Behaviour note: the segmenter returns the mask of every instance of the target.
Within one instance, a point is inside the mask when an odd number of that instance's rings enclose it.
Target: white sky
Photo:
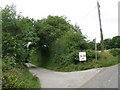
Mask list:
[[[16,6],[16,11],[18,12],[22,12],[22,15],[26,17],[27,16],[31,18],[38,19],[46,18],[49,15],[54,15],[63,16],[63,15],[67,17],[67,20],[70,20],[70,23],[74,24],[73,25],[77,24],[80,26],[82,33],[88,37],[88,40],[92,40],[96,37],[97,38],[97,42],[99,42],[100,38],[100,34],[99,23],[97,7],[97,0],[0,0],[0,7],[4,7],[6,4],[11,5],[13,2]],[[120,0],[99,0],[100,5],[101,5],[100,9],[101,11],[102,27],[103,31],[104,39],[108,38],[112,38],[113,36],[117,36],[118,34],[118,1]]]

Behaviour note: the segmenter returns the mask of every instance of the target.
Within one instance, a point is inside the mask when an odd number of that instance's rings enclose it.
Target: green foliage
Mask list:
[[[3,81],[2,85],[3,83],[2,87],[5,88],[15,88],[16,86],[17,81],[16,77],[17,79],[16,75],[9,73],[3,73],[3,78],[2,83]]]
[[[104,40],[104,49],[108,50],[109,49],[116,48],[120,48],[120,44],[119,46],[120,40],[120,36],[116,36],[111,39],[109,38]],[[94,50],[95,46],[94,48],[94,43],[92,42],[90,42],[88,43],[90,48],[88,48]],[[97,49],[100,50],[101,50],[101,46],[100,43],[97,43]]]
[[[120,44],[119,46],[120,40],[120,36],[116,36],[111,39],[105,39],[104,41],[105,49],[120,48]]]
[[[17,15],[15,10],[15,6],[6,6],[5,8],[0,11],[1,14],[2,12],[2,26],[3,24],[2,30],[3,28],[2,37],[3,41],[2,39],[3,48],[2,46],[3,52],[3,79],[2,77],[3,84],[3,88],[36,88],[40,87],[38,82],[36,76],[32,76],[25,65],[25,62],[30,59],[32,63],[39,65],[43,67],[60,71],[67,71],[82,70],[99,67],[113,65],[118,63],[117,58],[112,56],[108,53],[104,52],[105,53],[98,53],[100,59],[96,61],[97,60],[94,60],[95,56],[95,52],[93,51],[94,47],[94,43],[92,42],[89,43],[85,41],[85,37],[81,32],[81,30],[78,25],[72,26],[66,19],[66,17],[60,16],[62,17],[56,16],[49,16],[40,20],[35,20],[31,18],[21,16],[21,14]],[[119,36],[118,36],[116,37],[115,37],[111,40],[107,40],[104,42],[106,45],[106,49],[115,47],[113,48],[119,47]],[[87,62],[82,62],[78,63],[79,58],[78,55],[79,51],[87,51]],[[115,50],[111,51],[114,55],[115,57],[118,53],[119,52]],[[32,42],[32,43],[27,49],[27,44],[28,42]],[[98,46],[99,50],[101,49],[99,43]],[[88,48],[92,50],[87,50]],[[109,46],[112,45],[111,47]]]
[[[66,48],[65,44],[67,44],[70,50],[67,50],[66,54],[70,52],[71,52],[69,56],[70,56],[69,58],[67,55],[66,58],[68,60],[71,56],[72,58],[72,54],[75,48],[76,51],[78,47],[79,48],[82,48],[87,47],[87,44],[84,43],[87,41],[83,40],[85,36],[82,36],[82,34],[79,28],[80,27],[76,25],[74,26],[70,24],[69,25],[69,21],[67,21],[65,17],[61,16],[62,17],[56,16],[51,16],[49,15],[48,17],[40,20],[37,20],[34,25],[35,25],[35,27],[37,35],[40,39],[41,40],[37,42],[37,48],[38,48],[40,52],[39,53],[41,54],[39,58],[43,60],[39,60],[42,65],[42,66],[46,66],[49,61],[51,61],[52,58],[54,58],[58,59],[56,58],[60,56],[58,54],[54,56],[54,55],[50,53],[56,53],[57,50],[58,50],[59,53],[60,53],[60,52],[64,54],[62,50]],[[63,42],[62,40],[63,40],[64,39],[60,37],[68,38]],[[63,49],[59,50],[58,49],[60,47],[63,47]],[[56,59],[52,60],[52,62],[55,62],[53,61]],[[64,57],[66,55],[61,56]],[[61,59],[63,60],[65,58]],[[55,49],[56,49],[56,50],[52,50]],[[61,40],[59,40],[60,38]],[[68,45],[67,43],[68,41]]]
[[[16,63],[16,61],[14,57],[5,56],[2,61],[3,64],[2,65],[3,70],[2,75],[2,87],[3,89],[10,88],[40,88],[40,85],[38,79],[30,73],[28,69],[25,65],[24,63]]]
[[[116,48],[111,50],[110,49],[110,53],[114,56],[119,56],[120,54],[120,50]]]
[[[13,56],[17,58],[15,59],[19,61],[17,62],[22,61],[24,61],[26,56],[26,52],[21,44],[22,44],[22,41],[20,40],[16,40],[16,38],[12,36],[8,33],[3,33],[3,57],[6,55]],[[18,59],[19,59],[20,60],[18,60]]]
[[[87,56],[87,60],[90,60],[95,59],[95,51],[93,50],[86,50],[87,55],[85,56]]]
[[[15,7],[14,5],[11,6],[7,6],[4,8],[0,10],[0,13],[2,13],[2,52],[3,50],[2,57],[2,67],[3,71],[2,86],[4,88],[33,88],[40,87],[39,84],[40,83],[36,80],[34,78],[30,72],[29,73],[27,66],[26,68],[25,63],[27,59],[28,55],[30,52],[29,48],[26,47],[26,46],[28,42],[32,42],[32,44],[34,44],[41,39],[37,37],[37,36],[34,25],[35,19],[25,18],[19,14],[19,15],[16,14]]]
[[[79,60],[78,54],[79,52],[79,50],[85,50],[87,47],[85,39],[84,41],[85,37],[79,32],[70,31],[66,32],[63,36],[59,38],[54,42],[53,43],[50,50],[51,54],[50,55],[50,60],[49,64],[50,63],[61,65],[66,66],[72,63],[74,63]]]
[[[62,72],[66,72],[77,71],[91,69],[95,68],[106,67],[118,64],[119,62],[118,63],[118,58],[116,57],[111,57],[113,58],[101,59],[97,60],[93,59],[86,62],[84,62],[76,64],[71,64],[67,66],[63,67],[65,66],[59,66],[61,65],[57,66],[59,65],[53,65],[52,67],[52,65],[48,67],[45,67],[48,69],[57,71]]]
[[[95,58],[95,54],[97,54],[97,58],[98,60],[104,57],[103,55],[107,53],[103,52],[103,53],[97,51],[96,53],[95,50],[86,49],[88,50],[86,50],[87,56],[86,54],[87,60],[87,61],[92,60],[96,59]]]
[[[27,56],[29,52],[27,51],[29,50],[27,50],[25,45],[29,42],[35,43],[39,40],[40,40],[37,36],[36,32],[35,31],[34,25],[32,24],[34,24],[34,20],[33,19],[25,18],[21,16],[16,15],[15,6],[13,5],[11,6],[6,6],[5,8],[0,11],[2,14],[2,32],[3,30],[2,34],[3,54],[3,58],[5,55],[14,56],[16,58],[17,62],[22,62],[20,61],[24,62],[26,61],[25,59]]]
[[[47,47],[49,47],[52,41],[53,42],[57,38],[64,34],[64,32],[68,31],[70,28],[71,27],[69,23],[67,23],[69,22],[65,20],[64,17],[55,16],[51,16],[49,15],[48,17],[41,20],[38,20],[35,22],[35,26],[38,37],[42,40],[39,42],[39,46],[40,44],[42,46],[47,45]]]
[[[88,42],[88,48],[92,50],[95,50],[95,43],[93,41],[89,41],[91,42]]]
[[[105,49],[111,49],[112,47],[112,43],[113,45],[112,40],[113,39],[105,39],[104,42]]]
[[[120,36],[116,36],[112,38],[112,43],[111,41],[112,45],[112,48],[120,48]]]
[[[42,58],[41,53],[38,48],[32,48],[31,50],[29,60],[30,58],[30,63],[32,63],[39,66],[42,66]]]
[[[5,88],[40,88],[39,82],[38,79],[33,76],[32,75],[28,70],[24,68],[24,70],[16,68],[10,68],[12,69],[8,72],[9,71],[3,72],[2,87]]]
[[[5,56],[2,60],[2,68],[4,68],[3,71],[9,70],[11,67],[15,67],[16,66],[16,62],[15,57]]]
[[[8,32],[16,33],[17,30],[13,30],[15,29],[15,25],[16,19],[15,18],[16,14],[15,7],[14,5],[10,6],[7,5],[5,8],[0,11],[2,14],[2,27],[3,31],[2,29],[3,32]],[[15,32],[13,32],[13,31],[14,31]]]
[[[78,52],[77,52],[72,55],[68,54],[68,56],[65,56],[65,59],[63,59],[67,61],[67,64],[64,60],[63,64],[57,64],[61,62],[58,61],[59,59],[56,60],[56,63],[52,63],[52,65],[45,66],[47,67],[45,68],[49,69],[62,72],[76,71],[81,70],[85,70],[95,68],[106,67],[118,64],[119,63],[118,58],[119,57],[115,57],[110,54],[108,50],[106,50],[103,52],[97,52],[98,56],[98,60],[96,60],[94,56],[95,52],[92,50],[86,50],[87,54],[87,61],[85,62],[78,62],[80,61],[76,62],[78,63],[76,64],[72,62],[72,64],[69,60],[72,58],[73,57],[73,58],[73,59],[77,58],[77,61],[78,59]],[[77,57],[74,57],[73,56],[76,56]],[[71,58],[70,56],[71,56],[72,56]],[[73,61],[72,59],[71,62],[72,61]]]

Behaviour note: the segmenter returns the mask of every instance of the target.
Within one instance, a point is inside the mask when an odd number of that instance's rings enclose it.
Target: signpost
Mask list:
[[[79,52],[79,61],[86,61],[86,52]]]
[[[93,40],[95,44],[95,58],[97,61],[97,47],[96,38]]]

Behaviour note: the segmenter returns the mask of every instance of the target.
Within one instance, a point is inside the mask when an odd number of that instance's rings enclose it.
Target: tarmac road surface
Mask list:
[[[26,63],[26,64],[29,68],[29,70],[32,74],[37,76],[39,78],[41,85],[42,88],[118,88],[118,66],[116,65],[111,67],[103,68],[92,69],[83,71],[66,72],[57,72],[49,70],[43,68],[37,67],[36,66],[29,63]]]
[[[108,67],[104,68],[101,72],[92,78],[86,83],[82,86],[80,87],[83,88],[118,88],[118,74],[119,76],[118,71],[118,65],[114,65],[116,66]]]

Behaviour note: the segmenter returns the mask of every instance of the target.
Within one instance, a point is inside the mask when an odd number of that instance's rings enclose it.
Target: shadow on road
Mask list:
[[[26,64],[29,69],[33,69],[36,68],[34,69],[40,68],[34,65],[29,64],[31,63],[26,63]]]

